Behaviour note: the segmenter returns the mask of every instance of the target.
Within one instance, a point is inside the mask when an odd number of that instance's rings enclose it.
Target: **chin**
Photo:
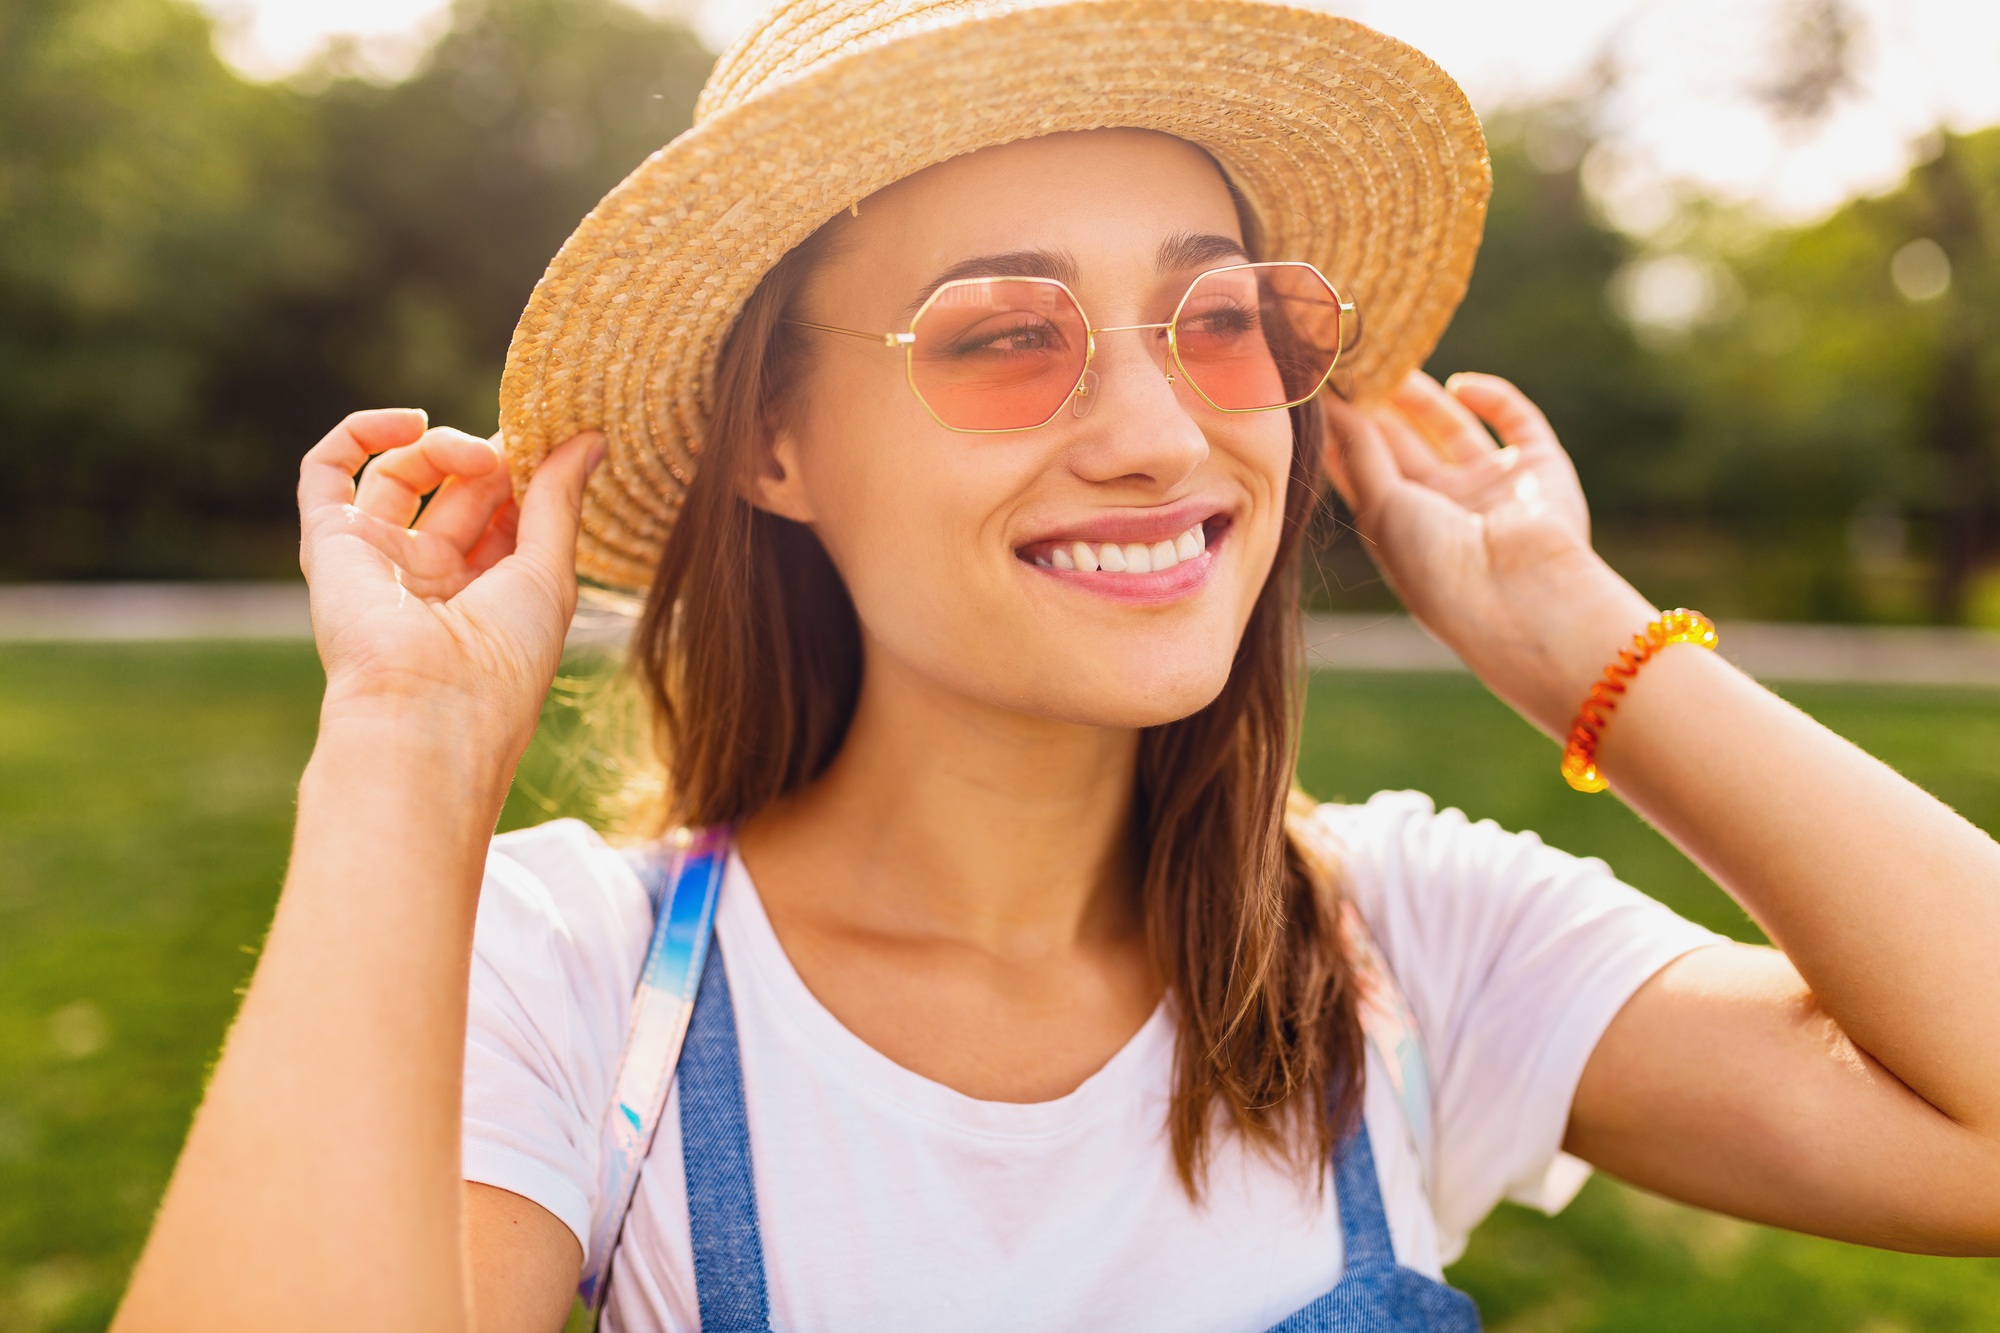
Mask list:
[[[1065,671],[1026,709],[1050,719],[1085,726],[1122,729],[1142,729],[1174,722],[1204,709],[1220,695],[1228,680],[1232,659],[1186,664],[1178,669],[1144,673],[1093,672],[1083,679]]]

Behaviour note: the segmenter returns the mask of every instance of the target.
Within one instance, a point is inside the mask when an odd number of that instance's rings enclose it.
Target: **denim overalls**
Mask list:
[[[679,1064],[681,1136],[701,1326],[705,1333],[761,1333],[771,1327],[735,1025],[727,977],[718,951],[704,968]],[[1362,1123],[1340,1146],[1333,1166],[1344,1251],[1344,1273],[1335,1287],[1276,1325],[1269,1333],[1477,1333],[1480,1321],[1469,1296],[1396,1263],[1366,1126]]]

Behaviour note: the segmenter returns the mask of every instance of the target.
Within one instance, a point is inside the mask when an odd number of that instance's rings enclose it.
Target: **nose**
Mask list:
[[[1184,480],[1209,456],[1208,440],[1192,413],[1169,357],[1164,329],[1129,328],[1098,331],[1096,351],[1076,415],[1089,417],[1074,451],[1073,468],[1087,480],[1102,482],[1140,480],[1165,490]]]

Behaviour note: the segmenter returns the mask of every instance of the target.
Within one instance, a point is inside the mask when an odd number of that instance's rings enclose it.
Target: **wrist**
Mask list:
[[[1567,733],[1579,707],[1606,667],[1659,612],[1641,594],[1592,553],[1587,566],[1536,590],[1504,611],[1505,623],[1491,627],[1484,662],[1468,657],[1480,675],[1532,723],[1558,741]]]
[[[321,733],[352,730],[378,741],[401,735],[469,751],[483,748],[505,758],[510,765],[524,752],[539,720],[540,704],[549,682],[519,688],[502,673],[458,680],[417,673],[376,670],[368,673],[330,672],[320,714]]]
[[[1594,596],[1580,600],[1560,626],[1551,655],[1551,698],[1547,729],[1559,739],[1566,735],[1582,703],[1621,649],[1630,647],[1633,640],[1660,612],[1624,580],[1606,570],[1613,584],[1599,589]]]
[[[514,738],[475,710],[451,705],[449,701],[391,703],[383,700],[337,702],[330,697],[322,711],[319,732],[301,784],[301,799],[321,788],[393,792],[434,816],[462,811],[489,834],[503,804],[527,738]]]

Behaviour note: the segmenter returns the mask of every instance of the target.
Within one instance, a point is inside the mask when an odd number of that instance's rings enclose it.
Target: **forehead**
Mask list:
[[[1148,262],[1161,239],[1193,230],[1243,240],[1233,197],[1212,158],[1189,142],[1153,131],[1117,129],[1060,134],[991,147],[936,165],[888,187],[861,203],[858,219],[843,220],[847,250],[867,253],[873,268],[893,260],[895,269],[937,267],[973,254],[1039,248],[1073,252],[1086,270],[1112,261],[1119,253],[1143,251]]]

